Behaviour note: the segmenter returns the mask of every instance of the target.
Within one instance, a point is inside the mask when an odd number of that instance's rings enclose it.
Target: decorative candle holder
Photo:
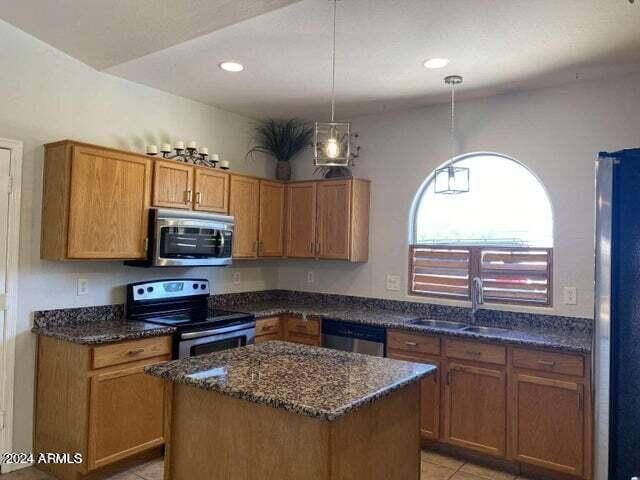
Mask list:
[[[159,149],[157,145],[151,144],[146,146],[146,154],[150,156],[155,156],[161,154],[163,159],[172,160],[185,163],[190,163],[194,165],[199,165],[211,168],[216,168],[218,163],[221,163],[220,168],[227,170],[229,167],[229,161],[220,162],[219,154],[214,154],[209,158],[209,151],[208,147],[198,147],[196,141],[190,141],[185,149],[184,141],[178,141],[172,147],[169,143],[161,144]]]

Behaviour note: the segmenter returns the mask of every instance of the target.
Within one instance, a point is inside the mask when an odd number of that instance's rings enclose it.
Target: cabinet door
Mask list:
[[[387,357],[402,360],[420,363],[427,363],[436,365],[437,371],[428,377],[424,378],[421,382],[421,433],[422,437],[434,440],[439,440],[440,409],[441,361],[436,358],[427,357],[423,355],[413,355],[402,352],[390,351]]]
[[[316,182],[306,182],[304,183],[290,184],[287,188],[287,256],[299,258],[313,258],[315,255],[316,231]]]
[[[146,256],[145,240],[147,236],[148,214],[150,199],[152,160],[139,156],[87,147],[74,146],[72,156],[70,203],[69,208],[68,257],[74,259],[140,259]]]
[[[515,374],[513,381],[513,400],[514,430],[513,435],[515,456],[518,461],[574,475],[583,474],[584,454],[584,386],[580,383],[520,374]]]
[[[164,380],[143,374],[145,365],[136,366],[94,375],[91,380],[89,412],[90,410],[89,439],[89,469],[98,468],[139,452],[162,445],[164,441],[165,386]],[[160,357],[147,364],[170,359],[169,357]]]
[[[350,253],[350,218],[351,196],[351,181],[332,181],[318,182],[317,189],[317,219],[318,225],[317,248],[317,257],[325,259],[337,259],[348,260]]]
[[[445,392],[445,420],[444,439],[449,443],[491,455],[504,457],[505,453],[506,423],[506,374],[503,370],[478,367],[454,363],[448,365]]]
[[[153,205],[157,207],[165,207],[183,209],[191,209],[193,198],[193,167],[185,164],[172,161],[156,160],[154,167],[153,192]]]
[[[281,183],[266,181],[260,181],[260,202],[259,225],[259,256],[264,257],[282,257],[284,253],[284,225],[285,203],[285,185]]]
[[[259,180],[254,178],[232,175],[230,185],[229,213],[235,218],[234,236],[233,243],[233,258],[253,258],[257,257],[259,218]]]
[[[229,179],[229,174],[211,169],[203,168],[195,168],[195,193],[194,210],[223,213],[228,213]]]

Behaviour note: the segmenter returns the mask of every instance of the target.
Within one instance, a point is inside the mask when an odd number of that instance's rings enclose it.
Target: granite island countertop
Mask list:
[[[331,421],[435,372],[436,366],[427,364],[421,364],[278,341],[273,341],[155,365],[146,368],[146,373],[172,382],[228,395],[232,397],[287,410],[302,415]]]
[[[293,314],[305,317],[316,317],[390,328],[397,328],[405,330],[492,342],[513,344],[531,347],[547,348],[574,353],[590,353],[592,346],[592,336],[588,332],[519,327],[515,328],[503,328],[504,331],[488,333],[446,329],[412,324],[417,320],[425,318],[424,314],[408,312],[401,312],[380,308],[365,308],[361,306],[335,305],[315,305],[304,302],[297,303],[289,301],[274,300],[242,304],[226,308],[252,314],[258,319],[286,314]],[[480,325],[486,325],[483,321]]]

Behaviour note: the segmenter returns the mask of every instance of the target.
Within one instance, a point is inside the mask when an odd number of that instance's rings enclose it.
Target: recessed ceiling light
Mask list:
[[[437,69],[445,67],[449,63],[449,59],[443,58],[432,58],[427,60],[423,63],[424,67],[431,69]]]
[[[226,61],[219,64],[219,67],[224,70],[230,72],[239,72],[243,70],[244,66],[241,64],[236,62]]]

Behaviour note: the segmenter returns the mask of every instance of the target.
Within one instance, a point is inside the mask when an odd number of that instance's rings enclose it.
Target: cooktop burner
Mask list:
[[[153,316],[148,318],[139,318],[139,320],[151,323],[179,327],[212,326],[225,326],[231,323],[236,323],[239,321],[253,321],[254,319],[252,315],[246,313],[221,310],[208,311],[206,316],[197,314],[194,312],[191,313],[173,314]]]

